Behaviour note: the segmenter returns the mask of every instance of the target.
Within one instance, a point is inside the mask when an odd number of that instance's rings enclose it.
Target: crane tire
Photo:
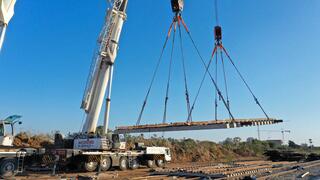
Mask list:
[[[121,157],[119,161],[119,166],[120,170],[124,170],[123,171],[128,169],[128,159],[125,157]]]
[[[16,174],[15,169],[16,171],[16,160],[12,158],[6,158],[2,160],[1,159],[0,168],[0,174],[2,178],[6,179],[12,177]]]
[[[147,160],[147,167],[150,168],[154,168],[155,166],[155,160]]]
[[[137,159],[133,159],[130,164],[130,169],[134,170],[139,168],[139,163]]]
[[[84,163],[84,167],[85,171],[90,172],[92,172],[96,170],[98,166],[98,163],[93,161],[89,161]]]
[[[159,167],[164,167],[165,163],[163,159],[158,159],[160,160],[156,160],[156,165]]]
[[[112,165],[112,161],[110,157],[103,157],[101,161],[101,168],[100,166],[101,170],[102,171],[107,171],[111,169]]]

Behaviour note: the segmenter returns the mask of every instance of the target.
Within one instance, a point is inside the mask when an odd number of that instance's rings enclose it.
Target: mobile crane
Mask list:
[[[61,135],[56,134],[55,143],[63,148],[58,148],[53,151],[56,156],[58,156],[58,161],[62,161],[66,164],[82,164],[82,168],[87,171],[95,171],[99,167],[103,171],[109,170],[111,167],[116,166],[123,170],[128,168],[135,169],[141,164],[145,164],[149,167],[157,166],[162,167],[166,161],[170,161],[171,157],[169,148],[163,147],[146,147],[137,144],[135,149],[127,150],[124,135],[108,132],[111,90],[112,86],[113,67],[119,47],[119,40],[124,22],[126,19],[126,12],[128,0],[114,0],[112,8],[107,11],[106,19],[98,40],[98,46],[92,62],[81,106],[87,116],[81,132],[64,141]],[[107,92],[106,107],[104,116],[103,133],[99,135],[96,131],[98,122],[106,92]],[[74,147],[69,147],[71,143]],[[64,145],[69,143],[69,146]]]

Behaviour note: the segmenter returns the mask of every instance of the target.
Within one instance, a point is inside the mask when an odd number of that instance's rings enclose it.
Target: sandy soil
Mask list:
[[[37,173],[29,172],[23,175],[17,176],[16,179],[19,180],[29,180],[33,179],[46,180],[71,179],[69,180],[78,179],[76,178],[80,176],[87,177],[99,177],[97,178],[102,180],[107,179],[113,179],[126,180],[137,179],[135,180],[144,179],[172,179],[174,178],[156,177],[149,177],[149,172],[150,170],[146,168],[140,168],[142,169],[124,171],[114,170],[106,172],[101,173],[97,176],[97,173],[61,173],[54,176],[51,175],[51,172],[47,172]]]
[[[27,172],[24,174],[16,177],[17,180],[28,180],[32,179],[47,180],[56,180],[60,179],[65,180],[71,180],[82,179],[78,176],[89,177],[97,177],[101,180],[115,179],[126,180],[157,180],[186,179],[184,178],[173,177],[161,176],[150,176],[150,169],[146,168],[142,168],[135,170],[131,170],[121,171],[116,169],[106,172],[100,173],[99,176],[96,172],[90,173],[58,173],[54,176],[51,175],[52,172],[36,172],[38,173],[31,172]],[[236,163],[246,165],[239,167],[239,170],[247,168],[245,167],[260,166],[264,165],[268,166],[275,165],[279,164],[286,165],[293,163],[294,162],[273,162],[261,160],[254,160],[250,161],[244,161]],[[191,167],[200,170],[207,170],[215,167],[201,167],[206,164],[202,163],[181,163],[179,164],[175,163],[167,165],[166,169],[174,169],[178,168]],[[305,171],[297,171],[297,172],[278,177],[275,179],[289,179],[291,178],[296,179],[300,175],[308,170],[306,168]],[[310,173],[309,177],[313,176],[319,179],[320,171],[320,166],[316,166],[309,169]],[[239,171],[236,168],[235,171]],[[198,177],[193,179],[199,179]],[[274,179],[275,177],[271,178]]]

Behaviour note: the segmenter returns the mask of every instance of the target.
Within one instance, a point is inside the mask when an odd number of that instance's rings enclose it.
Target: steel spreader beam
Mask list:
[[[120,134],[135,133],[159,132],[176,131],[182,131],[199,130],[218,129],[222,129],[237,128],[254,126],[269,125],[273,124],[282,123],[283,121],[284,120],[276,119],[257,118],[255,119],[238,119],[230,120],[232,119],[220,120],[203,121],[191,122],[180,122],[172,123],[152,124],[132,126],[124,126],[116,127],[116,128],[115,132]]]

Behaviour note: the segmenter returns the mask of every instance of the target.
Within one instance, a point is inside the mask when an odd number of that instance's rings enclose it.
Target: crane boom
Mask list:
[[[16,2],[16,0],[0,0],[0,50],[1,50],[4,39],[5,34],[6,30],[7,27],[9,22],[14,14],[14,6]]]
[[[118,44],[123,24],[126,19],[126,14],[127,0],[115,0],[111,9],[108,9],[104,26],[100,34],[98,41],[98,48],[93,59],[90,72],[87,83],[82,102],[81,107],[86,113],[86,120],[84,124],[82,129],[82,133],[95,133],[104,98],[108,87],[107,107],[105,116],[104,129],[106,130],[108,125],[110,104],[111,84],[112,80],[113,66],[118,50]]]

